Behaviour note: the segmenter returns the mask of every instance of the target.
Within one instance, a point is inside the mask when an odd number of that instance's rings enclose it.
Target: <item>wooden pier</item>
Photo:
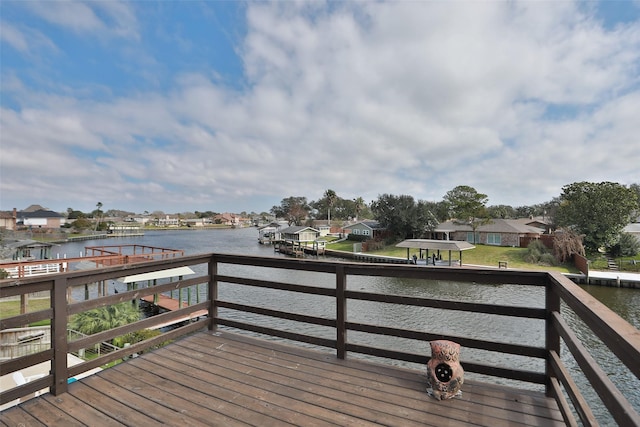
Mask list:
[[[324,255],[326,251],[326,242],[302,242],[283,240],[273,242],[275,250],[273,251],[297,257],[303,257],[307,254],[318,255]]]
[[[159,307],[167,311],[175,311],[190,306],[187,302],[181,301],[163,294],[158,294],[156,295],[151,295],[140,298],[141,300]],[[155,325],[152,329],[158,329],[175,324],[192,320],[208,314],[208,310],[199,310],[189,315],[166,322]]]

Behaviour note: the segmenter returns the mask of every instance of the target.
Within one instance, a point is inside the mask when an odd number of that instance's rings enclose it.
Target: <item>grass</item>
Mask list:
[[[485,245],[476,245],[475,249],[467,250],[463,251],[462,256],[463,264],[470,265],[468,264],[494,267],[498,267],[498,261],[507,261],[510,268],[537,270],[551,270],[566,273],[576,273],[579,271],[572,265],[548,266],[533,264],[524,261],[524,257],[527,251],[527,248],[519,248]],[[406,258],[407,254],[406,248],[397,248],[392,245],[379,250],[370,252],[372,254]],[[328,249],[352,252],[354,242],[347,240],[345,241],[328,245]],[[452,252],[452,259],[458,259],[460,253],[456,252]],[[442,254],[443,259],[448,259],[448,251],[443,251]],[[410,251],[412,257],[414,253],[419,256],[418,250]]]
[[[0,319],[2,319],[20,315],[20,300],[7,300],[3,301],[0,301]],[[36,298],[28,300],[27,311],[30,312],[45,310],[50,308],[49,298]]]

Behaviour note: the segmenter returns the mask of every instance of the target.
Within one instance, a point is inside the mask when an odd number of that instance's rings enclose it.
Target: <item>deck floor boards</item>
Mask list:
[[[464,383],[462,397],[439,402],[427,395],[425,373],[354,359],[340,360],[331,354],[225,332],[201,332],[179,340],[169,345],[70,384],[68,392],[57,396],[46,394],[3,412],[0,419],[6,425],[45,425],[138,426],[161,424],[188,426],[375,426],[543,426],[564,425],[556,403],[541,393],[470,381]]]

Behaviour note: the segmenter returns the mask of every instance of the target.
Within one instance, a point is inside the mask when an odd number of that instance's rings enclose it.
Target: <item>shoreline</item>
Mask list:
[[[560,273],[577,284],[636,289],[640,289],[640,274],[615,271],[605,271],[593,270],[587,275],[580,273]],[[325,249],[325,254],[348,259],[364,262],[375,262],[399,264],[413,264],[405,258],[395,257],[380,255],[369,255],[362,253],[354,253],[329,249]],[[504,268],[482,265],[465,264],[460,268],[469,267],[473,267],[499,269],[509,270],[509,268]],[[518,269],[510,269],[515,270],[535,271],[536,270]],[[448,265],[443,265],[440,267],[448,267]]]

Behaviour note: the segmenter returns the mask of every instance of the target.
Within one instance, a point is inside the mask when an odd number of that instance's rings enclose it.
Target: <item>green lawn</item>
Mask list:
[[[572,265],[553,266],[553,267],[527,263],[523,259],[527,249],[484,245],[476,245],[475,249],[463,251],[462,256],[463,264],[468,264],[497,267],[499,261],[507,261],[510,268],[544,270],[552,270],[562,272],[567,272],[576,273],[579,271]],[[394,246],[388,246],[383,249],[370,252],[372,254],[406,258],[407,252],[406,248],[397,248]],[[341,250],[349,252],[353,252],[353,241],[346,241],[328,245],[327,249]],[[455,252],[451,254],[453,259],[458,259],[459,253]],[[442,253],[443,259],[448,259],[448,251]],[[414,254],[418,255],[418,250],[411,250],[410,257]]]
[[[20,313],[20,300],[10,300],[8,301],[0,301],[0,318],[2,319],[19,315]],[[44,310],[50,308],[49,298],[35,298],[30,300],[29,298],[27,312],[32,312]]]

